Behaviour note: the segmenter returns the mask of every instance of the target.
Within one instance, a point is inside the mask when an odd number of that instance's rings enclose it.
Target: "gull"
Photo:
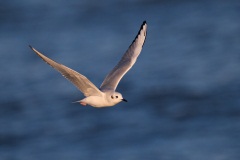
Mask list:
[[[75,102],[79,102],[83,106],[89,105],[93,107],[110,107],[115,105],[123,101],[128,102],[123,97],[121,93],[115,91],[120,81],[125,74],[129,71],[136,61],[141,51],[145,41],[147,32],[147,24],[145,20],[141,26],[139,31],[135,38],[121,59],[118,63],[110,72],[106,77],[102,83],[99,89],[87,78],[83,75],[75,71],[74,70],[54,61],[41,53],[34,48],[30,44],[29,46],[38,56],[48,64],[58,71],[67,79],[71,82],[84,94],[85,98]]]

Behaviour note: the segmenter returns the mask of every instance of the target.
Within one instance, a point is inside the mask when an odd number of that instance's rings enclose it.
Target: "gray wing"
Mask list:
[[[58,71],[67,79],[73,83],[86,97],[91,96],[101,96],[101,94],[102,92],[90,81],[84,76],[81,74],[63,65],[56,62],[45,56],[38,51],[34,48],[30,46],[29,46],[34,52],[48,64]]]
[[[128,49],[123,56],[119,62],[113,69],[106,77],[100,87],[100,90],[116,90],[118,84],[121,79],[126,73],[134,64],[136,61],[142,49],[142,47],[144,44],[146,37],[147,24],[146,21],[144,21],[140,28],[140,29],[137,35]]]

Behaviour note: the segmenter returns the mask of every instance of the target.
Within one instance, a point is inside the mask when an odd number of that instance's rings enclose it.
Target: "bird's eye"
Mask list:
[[[112,99],[115,97],[111,96]]]
[[[118,96],[115,97],[118,98]]]

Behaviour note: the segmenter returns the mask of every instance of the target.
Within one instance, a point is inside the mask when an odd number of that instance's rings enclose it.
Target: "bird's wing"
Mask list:
[[[56,62],[45,56],[41,53],[31,46],[29,46],[34,52],[48,64],[58,71],[67,79],[73,83],[86,97],[91,96],[101,96],[101,94],[102,92],[90,81],[84,76],[81,74],[63,65]]]
[[[137,35],[130,46],[116,66],[113,69],[106,77],[100,87],[100,90],[116,90],[118,84],[121,79],[134,64],[136,61],[141,51],[145,41],[147,32],[147,25],[146,21],[144,21],[140,28],[140,29]]]

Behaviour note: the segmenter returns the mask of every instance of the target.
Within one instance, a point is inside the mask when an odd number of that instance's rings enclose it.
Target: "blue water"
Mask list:
[[[25,0],[19,1],[14,0],[0,2],[0,94],[0,160],[36,160],[49,159],[64,160],[68,159],[75,160],[104,160],[108,159],[121,160],[180,160],[201,160],[205,159],[218,160],[240,160],[240,155],[240,27],[240,2],[236,0],[213,0],[179,1],[175,0],[167,1],[146,0],[132,1],[89,1],[65,0],[57,1],[41,0],[31,1]],[[130,102],[117,104],[115,107],[98,109],[70,103],[82,99],[83,95],[57,72],[47,65],[28,48],[29,44],[51,58],[72,68],[87,76],[93,83],[99,86],[106,75],[119,60],[136,35],[140,26],[145,19],[148,24],[148,33],[146,42],[136,64],[122,80],[117,89]]]

